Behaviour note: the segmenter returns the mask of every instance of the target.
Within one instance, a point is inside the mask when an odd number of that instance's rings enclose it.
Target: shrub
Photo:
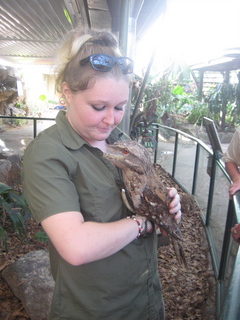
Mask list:
[[[25,222],[31,215],[31,213],[28,206],[26,201],[23,195],[16,192],[9,186],[3,183],[0,183],[0,240],[1,246],[7,250],[7,233],[4,227],[5,227],[6,219],[10,219],[12,223],[14,229],[19,237],[22,238],[27,235],[27,231],[25,226]]]

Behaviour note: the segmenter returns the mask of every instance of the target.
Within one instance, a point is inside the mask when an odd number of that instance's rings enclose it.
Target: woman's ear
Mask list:
[[[64,96],[67,102],[68,102],[71,95],[71,91],[69,87],[66,82],[63,82],[62,85],[62,93]]]

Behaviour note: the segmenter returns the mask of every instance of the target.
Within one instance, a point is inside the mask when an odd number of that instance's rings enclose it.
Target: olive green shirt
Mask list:
[[[87,144],[72,128],[66,118],[63,111],[59,111],[56,120],[56,124],[42,132],[29,145],[24,156],[24,194],[34,217],[38,223],[50,216],[61,212],[80,211],[86,221],[109,222],[124,218],[129,214],[122,201],[119,186],[121,178],[117,169],[103,157],[102,151]],[[55,282],[55,286],[49,319],[94,320],[100,319],[105,320],[127,320],[164,319],[164,310],[158,274],[156,234],[154,232],[149,238],[135,240],[118,252],[106,258],[79,266],[72,266],[61,257],[50,242],[49,246],[51,269]],[[120,134],[120,130],[114,129],[107,142],[112,143],[118,139],[126,139],[126,136]],[[80,246],[81,242],[75,245]]]

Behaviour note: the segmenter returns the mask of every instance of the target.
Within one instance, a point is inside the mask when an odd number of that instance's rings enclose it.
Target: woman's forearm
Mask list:
[[[79,265],[105,258],[117,252],[134,240],[137,237],[139,230],[137,223],[131,219],[122,219],[118,221],[108,223],[88,222],[84,222],[82,215],[78,212],[66,212],[64,213],[60,213],[49,217],[42,221],[42,225],[59,254],[68,262],[73,265]]]

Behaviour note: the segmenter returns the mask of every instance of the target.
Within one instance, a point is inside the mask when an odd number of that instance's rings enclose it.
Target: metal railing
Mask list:
[[[233,196],[233,200],[229,200],[228,191],[228,187],[231,181],[218,154],[213,152],[207,145],[200,140],[179,130],[161,125],[154,124],[160,134],[167,135],[171,139],[163,139],[158,145],[164,148],[164,143],[166,144],[165,148],[170,150],[168,157],[161,156],[161,150],[158,149],[155,155],[156,162],[159,162],[164,169],[169,172],[175,181],[188,193],[193,194],[201,210],[201,218],[204,225],[209,246],[216,280],[216,320],[236,320],[240,319],[240,250],[238,244],[233,241],[231,235],[231,228],[236,223],[240,223],[240,190]],[[186,179],[186,170],[191,173],[191,180]],[[159,135],[157,132],[156,136],[157,140]],[[186,139],[188,143],[186,148]],[[169,166],[170,159],[172,160]],[[170,144],[168,140],[172,141]]]
[[[205,230],[209,245],[216,282],[216,320],[235,320],[240,319],[240,252],[238,244],[232,240],[230,229],[236,223],[240,223],[240,191],[233,196],[233,200],[229,200],[228,195],[228,187],[230,183],[230,179],[219,156],[213,152],[207,145],[200,140],[181,131],[158,124],[153,124],[153,134],[156,140],[156,147],[154,155],[154,162],[159,163],[187,193],[193,194],[201,211],[201,217]],[[33,121],[33,139],[37,134],[37,125],[38,121],[44,121],[55,120],[51,118],[13,117],[0,116],[0,118],[14,120],[18,119],[29,120]],[[161,135],[163,137],[160,144],[158,139]]]
[[[21,117],[9,116],[1,116],[0,114],[0,119],[9,119],[12,125],[16,120],[22,120],[26,121],[28,120],[33,121],[33,138],[35,138],[37,136],[38,132],[37,130],[38,126],[38,122],[43,121],[53,121],[56,119],[54,118],[43,118],[37,117],[39,118],[33,117],[27,117],[19,116]]]

